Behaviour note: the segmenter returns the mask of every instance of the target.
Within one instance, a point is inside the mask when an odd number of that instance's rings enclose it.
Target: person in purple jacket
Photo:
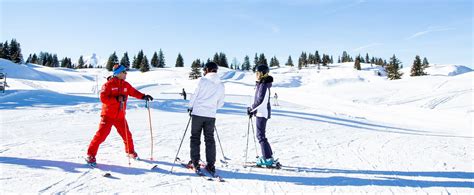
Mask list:
[[[256,116],[257,137],[259,141],[261,147],[262,155],[256,162],[258,166],[271,166],[276,163],[273,157],[273,153],[270,145],[265,135],[266,129],[267,120],[270,119],[271,113],[270,99],[271,95],[270,88],[272,87],[273,77],[269,75],[269,67],[265,65],[260,65],[256,67],[256,79],[255,96],[253,104],[247,108],[247,114],[251,117]]]

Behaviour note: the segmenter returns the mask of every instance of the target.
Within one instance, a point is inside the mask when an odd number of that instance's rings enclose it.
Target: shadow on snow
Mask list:
[[[411,187],[451,187],[474,188],[474,182],[470,181],[438,181],[432,181],[416,179],[399,178],[404,176],[417,177],[431,177],[451,179],[470,179],[474,178],[474,172],[418,172],[396,171],[382,171],[360,170],[324,169],[297,167],[291,167],[306,172],[320,173],[321,177],[309,177],[280,175],[260,173],[245,173],[223,170],[219,170],[220,174],[227,179],[236,179],[255,180],[271,182],[282,182],[293,183],[297,185],[320,186],[388,186]],[[5,164],[17,165],[35,169],[44,169],[59,168],[66,172],[75,173],[80,173],[82,168],[89,168],[85,164],[73,162],[48,160],[20,158],[14,157],[0,157],[0,163]],[[142,168],[127,167],[115,165],[99,165],[101,169],[113,173],[118,173],[126,175],[138,175],[153,172],[164,174],[169,174],[168,170],[158,168],[153,170]],[[339,174],[376,175],[376,179],[370,179],[354,177],[340,176],[334,176],[324,177],[324,174]],[[145,160],[147,163],[154,164],[172,166],[172,163],[160,161],[155,161]],[[193,176],[196,174],[190,173],[174,172],[173,175],[182,176]],[[120,179],[115,176],[114,179]]]

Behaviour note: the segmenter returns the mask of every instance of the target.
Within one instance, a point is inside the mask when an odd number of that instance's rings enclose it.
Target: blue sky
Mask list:
[[[41,1],[23,0],[0,0],[1,16],[1,42],[15,38],[20,42],[25,60],[29,53],[44,51],[58,54],[60,58],[69,57],[76,61],[80,55],[86,56],[95,53],[100,57],[105,59],[115,50],[120,58],[126,50],[131,58],[142,48],[150,60],[154,51],[164,50],[167,66],[174,66],[178,52],[182,53],[187,67],[196,58],[206,59],[211,58],[215,52],[225,52],[230,64],[234,56],[240,63],[247,54],[252,60],[255,53],[264,53],[268,60],[275,55],[283,65],[290,54],[295,63],[302,51],[332,54],[335,60],[344,50],[353,56],[366,53],[387,59],[394,54],[402,60],[404,66],[411,66],[415,55],[426,56],[431,63],[442,64],[461,64],[473,67],[473,5],[471,0],[433,0],[429,1],[413,0],[283,0],[188,0],[163,0],[159,1],[143,0],[111,0],[99,1],[45,0]]]

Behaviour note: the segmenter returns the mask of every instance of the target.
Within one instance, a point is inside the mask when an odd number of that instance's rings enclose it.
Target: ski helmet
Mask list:
[[[208,72],[217,72],[218,68],[218,64],[214,62],[209,62],[205,64],[203,68],[205,70],[207,69]]]
[[[269,73],[269,67],[266,65],[259,65],[256,67],[256,71],[259,72],[263,73],[261,74],[265,74]]]

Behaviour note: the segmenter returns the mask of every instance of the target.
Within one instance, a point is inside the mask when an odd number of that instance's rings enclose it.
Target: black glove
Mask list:
[[[118,95],[117,97],[116,95],[116,100],[119,102],[124,102],[126,98],[126,96],[122,95]]]
[[[193,108],[188,108],[187,111],[191,117],[192,109]]]
[[[149,95],[144,95],[142,99],[148,101],[153,101],[153,97]]]
[[[251,111],[254,110],[250,107],[247,107],[247,113],[250,118],[255,114]]]

